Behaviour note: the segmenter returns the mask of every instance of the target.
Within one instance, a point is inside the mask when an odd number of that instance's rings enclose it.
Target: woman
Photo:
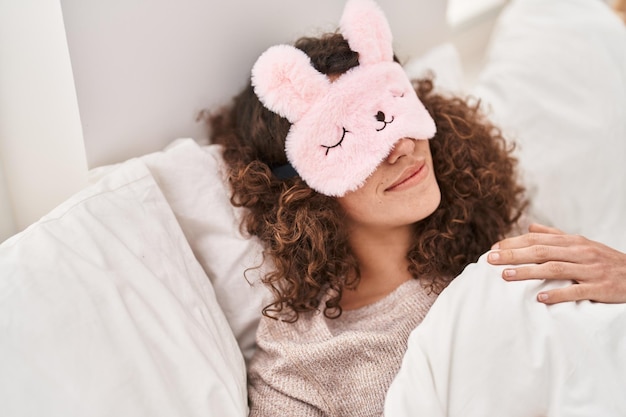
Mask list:
[[[396,136],[382,156],[360,182],[341,171],[362,165],[360,159],[370,159],[369,153],[311,174],[296,156],[290,141],[306,116],[292,113],[304,105],[289,95],[289,106],[280,107],[260,83],[265,70],[253,71],[254,82],[235,98],[233,107],[212,118],[213,142],[224,145],[224,158],[229,168],[234,204],[248,208],[242,225],[264,244],[266,256],[275,266],[263,281],[273,290],[274,299],[266,308],[257,335],[258,349],[249,366],[249,391],[251,416],[278,415],[307,416],[381,416],[385,393],[401,364],[409,333],[419,324],[437,295],[465,267],[513,229],[523,209],[523,188],[516,183],[515,162],[499,130],[481,115],[478,104],[434,93],[431,79],[414,82],[415,107],[428,111],[416,130],[421,136]],[[367,16],[382,14],[370,1],[352,1],[346,6],[341,33],[302,39],[295,44],[328,83],[320,82],[320,88],[344,88],[351,76],[370,65],[370,56],[356,44],[362,31],[352,31],[349,15],[358,15],[357,23],[387,31],[386,22],[369,22],[357,9],[368,8]],[[349,118],[354,114],[337,103],[351,93],[330,99],[330,110],[317,115],[316,124],[307,124],[302,140],[317,140],[311,129],[335,117]],[[363,123],[375,123],[375,132],[393,133],[401,118],[374,108]],[[355,125],[337,132],[341,136],[313,148],[333,156],[349,148]],[[397,78],[397,70],[386,64],[383,77],[370,70],[368,83],[355,83],[354,89],[366,84],[365,100],[352,100],[359,103],[379,100],[368,90],[378,79]],[[297,97],[299,88],[307,90],[306,99],[317,92],[299,84],[289,93]],[[430,116],[437,127],[433,139],[428,141]],[[409,98],[407,91],[394,93],[394,98]],[[285,73],[272,80],[283,83]],[[275,54],[294,53],[290,50],[277,50]],[[279,108],[282,116],[266,107]],[[288,62],[280,68],[297,66]]]

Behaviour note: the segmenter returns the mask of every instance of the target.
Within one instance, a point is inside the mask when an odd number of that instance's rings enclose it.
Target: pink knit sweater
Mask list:
[[[296,323],[288,323],[266,318],[262,319],[257,334],[258,349],[251,361],[249,368],[250,417],[277,416],[305,417],[310,416],[362,417],[382,415],[385,395],[388,388],[400,367],[410,332],[420,323],[437,296],[422,288],[418,280],[412,280],[403,284],[382,300],[362,308],[344,312],[339,319],[327,319],[320,313],[303,314]]]

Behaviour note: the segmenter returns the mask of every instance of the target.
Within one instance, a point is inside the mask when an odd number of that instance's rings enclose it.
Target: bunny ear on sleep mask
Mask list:
[[[259,57],[252,70],[252,82],[255,92],[265,107],[287,119],[292,123],[286,139],[285,149],[288,160],[303,180],[313,189],[328,196],[340,196],[359,188],[389,154],[400,138],[431,139],[436,132],[435,123],[418,98],[402,67],[393,61],[392,36],[388,23],[381,9],[371,0],[347,0],[340,23],[340,31],[352,49],[359,54],[359,64],[332,82],[312,66],[310,59],[304,52],[290,45],[272,46]]]

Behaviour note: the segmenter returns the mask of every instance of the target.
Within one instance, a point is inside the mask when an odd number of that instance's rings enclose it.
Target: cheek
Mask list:
[[[373,193],[367,191],[367,187],[363,187],[338,199],[340,205],[344,211],[349,221],[357,223],[371,223],[376,222],[383,212],[384,213],[383,207],[384,205],[380,198]]]
[[[387,215],[394,218],[395,223],[402,223],[411,224],[422,220],[433,214],[440,204],[441,200],[441,193],[437,183],[435,180],[429,182],[426,186],[409,193],[399,200],[389,204],[384,208]]]
[[[352,193],[339,199],[339,203],[342,208],[349,219],[355,220],[363,217],[365,213],[367,213],[368,200],[363,196],[357,193]],[[371,205],[371,198],[369,203]]]

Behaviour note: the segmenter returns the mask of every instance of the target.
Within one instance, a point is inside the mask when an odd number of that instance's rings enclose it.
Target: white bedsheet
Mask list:
[[[501,267],[490,266],[484,255],[477,263],[469,266],[439,297],[422,323],[410,336],[408,349],[401,368],[387,395],[385,417],[423,416],[434,417],[520,417],[547,416],[588,417],[592,416],[615,417],[626,416],[626,304],[608,305],[586,301],[547,306],[536,301],[538,291],[570,283],[537,281],[507,282],[501,279]]]
[[[94,185],[73,197],[29,228],[0,245],[0,415],[50,417],[119,416],[247,416],[245,365],[241,351],[223,312],[217,302],[212,284],[196,259],[167,199],[143,160],[133,159],[120,165]]]

